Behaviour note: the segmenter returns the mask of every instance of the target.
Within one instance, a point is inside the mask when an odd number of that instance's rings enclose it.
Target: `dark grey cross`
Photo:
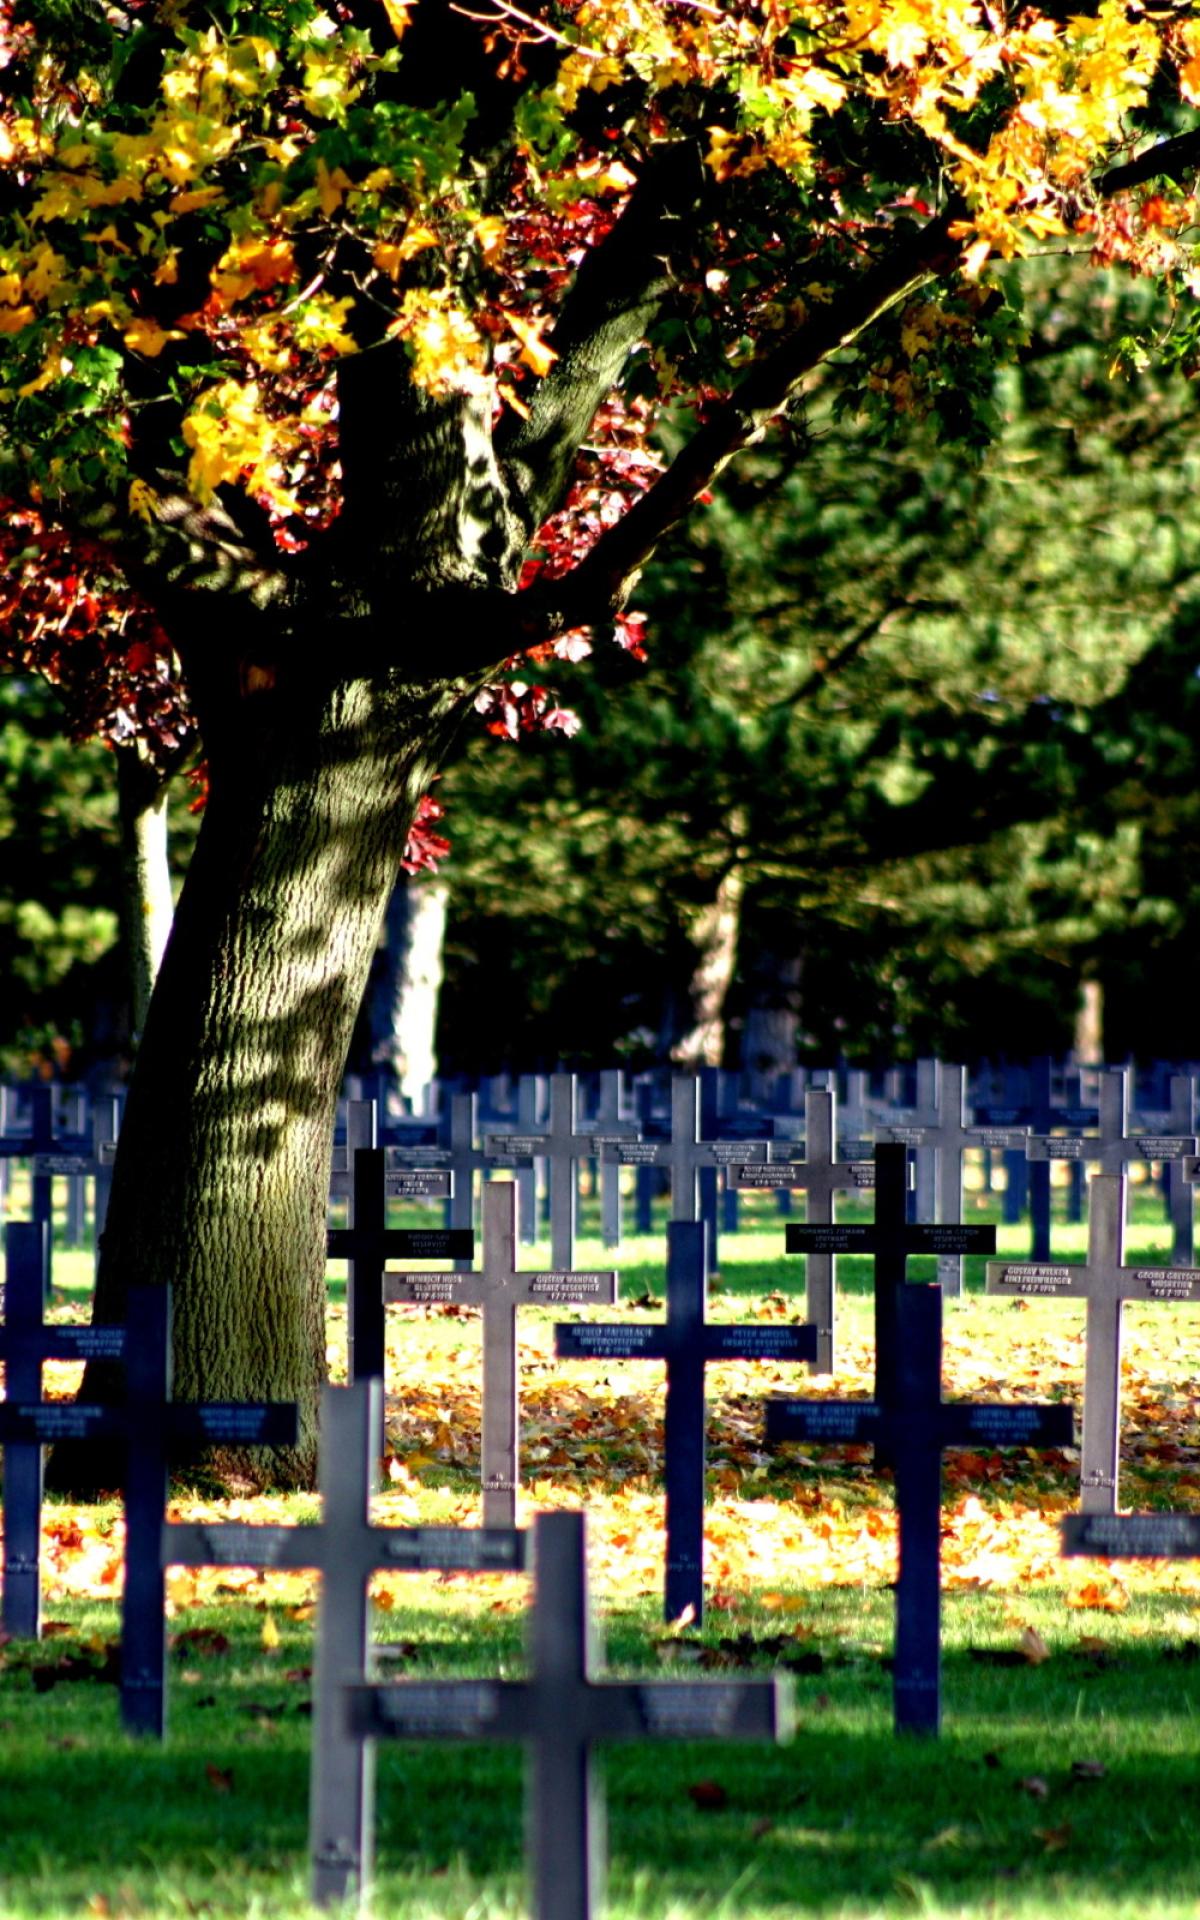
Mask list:
[[[1107,1514],[1090,1513],[1065,1516],[1061,1524],[1062,1554],[1067,1557],[1131,1558],[1200,1558],[1200,1513],[1148,1511],[1139,1513]]]
[[[1055,1404],[945,1403],[942,1399],[942,1291],[937,1285],[912,1285],[898,1291],[896,1322],[899,1350],[894,1403],[890,1409],[876,1402],[775,1400],[767,1404],[767,1441],[797,1441],[827,1445],[868,1442],[884,1450],[894,1469],[899,1541],[893,1681],[895,1730],[936,1735],[940,1726],[940,1557],[942,1452],[948,1448],[1057,1447],[1073,1443],[1072,1408]]]
[[[0,1331],[0,1354],[5,1366],[5,1394],[7,1402],[40,1403],[42,1396],[43,1361],[118,1359],[124,1354],[125,1328],[117,1326],[69,1326],[44,1322],[49,1286],[49,1230],[46,1222],[9,1222],[5,1235],[5,1319]],[[40,1555],[44,1449],[41,1443],[12,1440],[4,1451],[3,1628],[11,1637],[37,1639],[41,1632],[41,1574]]]
[[[167,1497],[169,1452],[178,1445],[234,1447],[295,1444],[298,1412],[293,1404],[181,1404],[170,1401],[171,1292],[166,1286],[130,1288],[124,1346],[126,1400],[115,1406],[6,1401],[0,1408],[0,1445],[15,1441],[44,1445],[62,1441],[118,1440],[125,1448],[124,1503],[126,1528],[121,1673],[121,1716],[127,1730],[162,1737],[165,1730],[165,1596],[162,1567],[157,1550]]]
[[[963,1066],[939,1064],[937,1109],[933,1115],[915,1115],[913,1125],[879,1126],[877,1138],[917,1148],[935,1148],[937,1156],[935,1219],[946,1225],[961,1221],[963,1153],[966,1148],[997,1150],[1024,1149],[1029,1139],[1029,1128],[977,1128],[968,1121],[966,1101],[966,1074]],[[959,1295],[963,1289],[962,1253],[947,1253],[938,1256],[937,1277],[947,1295]]]
[[[1081,1510],[1086,1513],[1111,1513],[1116,1511],[1119,1460],[1121,1348],[1123,1303],[1127,1300],[1177,1302],[1200,1299],[1200,1269],[1125,1265],[1124,1174],[1099,1174],[1089,1181],[1089,1239],[1087,1261],[1070,1265],[989,1261],[986,1269],[988,1294],[1075,1298],[1087,1300],[1081,1467]]]
[[[1169,1157],[1163,1168],[1168,1215],[1173,1227],[1172,1260],[1177,1265],[1190,1265],[1194,1255],[1194,1196],[1188,1168],[1196,1163],[1190,1156]],[[1169,1077],[1169,1105],[1166,1111],[1153,1114],[1140,1113],[1137,1118],[1146,1136],[1195,1137],[1197,1124],[1195,1080],[1189,1072]]]
[[[453,1230],[472,1230],[475,1222],[474,1200],[477,1174],[482,1178],[486,1161],[484,1151],[475,1145],[478,1129],[478,1097],[473,1093],[451,1095],[448,1114],[443,1124],[443,1143],[447,1148],[453,1186],[447,1206],[446,1225]],[[456,1271],[471,1271],[471,1259],[467,1258],[454,1263]]]
[[[384,1153],[382,1149],[359,1147],[354,1151],[351,1227],[331,1230],[326,1237],[329,1256],[349,1260],[347,1300],[349,1378],[353,1381],[370,1377],[383,1377],[385,1368],[384,1269],[389,1258],[464,1259],[474,1255],[474,1234],[469,1230],[389,1228],[386,1223],[387,1179]]]
[[[706,1320],[707,1282],[706,1232],[702,1222],[671,1222],[668,1227],[667,1324],[567,1324],[555,1328],[558,1357],[619,1361],[635,1359],[666,1361],[667,1381],[664,1436],[667,1553],[664,1614],[669,1621],[702,1619],[706,1424],[705,1377],[707,1364],[720,1360],[811,1361],[816,1349],[816,1329],[807,1325],[712,1324]]]
[[[726,1140],[702,1140],[700,1122],[700,1082],[697,1075],[674,1075],[671,1084],[671,1138],[666,1141],[619,1141],[605,1145],[602,1158],[623,1165],[667,1167],[670,1172],[672,1221],[697,1222],[700,1218],[699,1174],[702,1169],[738,1166],[767,1161],[768,1141]]]
[[[322,1398],[320,1481],[323,1519],[315,1525],[162,1523],[156,1540],[148,1536],[139,1543],[152,1565],[216,1566],[319,1570],[321,1577],[321,1639],[316,1657],[312,1793],[314,1868],[325,1900],[336,1897],[357,1879],[360,1850],[373,1829],[371,1763],[362,1742],[342,1739],[336,1706],[344,1674],[360,1680],[367,1669],[370,1628],[367,1582],[374,1571],[520,1571],[525,1563],[525,1535],[516,1532],[436,1526],[401,1528],[371,1526],[370,1510],[383,1434],[382,1382],[373,1378],[347,1388],[325,1387]]]
[[[1200,1144],[1195,1136],[1187,1133],[1173,1136],[1156,1135],[1131,1130],[1129,1114],[1129,1081],[1127,1068],[1105,1070],[1099,1074],[1098,1129],[1093,1136],[1056,1135],[1031,1137],[1027,1150],[1031,1160],[1066,1159],[1097,1166],[1106,1177],[1120,1175],[1129,1162],[1164,1163],[1183,1161],[1197,1154]]]
[[[805,1092],[805,1141],[803,1162],[771,1160],[727,1169],[727,1184],[735,1191],[762,1189],[805,1190],[807,1224],[829,1225],[834,1223],[834,1196],[837,1191],[874,1189],[875,1173],[874,1161],[838,1161],[834,1159],[837,1122],[836,1092],[814,1088]],[[836,1301],[834,1255],[811,1253],[805,1263],[806,1309],[809,1321],[816,1327],[817,1342],[813,1370],[818,1373],[833,1373]]]
[[[516,1264],[516,1189],[514,1181],[486,1183],[483,1195],[483,1264],[481,1272],[429,1274],[385,1272],[384,1301],[422,1305],[457,1303],[482,1308],[483,1354],[481,1471],[484,1525],[491,1527],[514,1526],[519,1475],[519,1419],[516,1316],[520,1305],[613,1304],[619,1295],[616,1272],[518,1271]]]
[[[349,1738],[441,1739],[522,1741],[529,1751],[526,1796],[534,1920],[593,1920],[603,1906],[605,1874],[602,1792],[593,1756],[596,1744],[613,1741],[789,1739],[794,1725],[790,1679],[731,1681],[616,1681],[597,1678],[597,1648],[587,1581],[585,1516],[579,1512],[539,1514],[535,1534],[536,1599],[532,1613],[531,1677],[523,1681],[400,1682],[385,1686],[347,1684],[341,1710]]]
[[[484,1146],[491,1165],[515,1166],[519,1161],[543,1158],[549,1162],[551,1265],[566,1270],[574,1264],[577,1222],[578,1162],[594,1154],[592,1131],[580,1131],[577,1124],[577,1082],[574,1073],[554,1073],[550,1078],[548,1126],[543,1133],[518,1134],[508,1133],[489,1136]]]
[[[615,1162],[603,1158],[604,1149],[610,1142],[641,1138],[641,1125],[636,1119],[625,1117],[623,1098],[624,1074],[619,1068],[599,1072],[599,1097],[591,1128],[593,1149],[598,1158],[603,1244],[607,1247],[618,1247],[621,1242],[621,1209],[620,1168]]]
[[[385,1177],[385,1199],[450,1199],[453,1186],[448,1149],[434,1144],[388,1145],[384,1151]],[[348,1100],[345,1145],[334,1148],[329,1189],[331,1198],[345,1198],[349,1204],[348,1225],[353,1225],[353,1179],[354,1157],[358,1149],[377,1147],[377,1107],[374,1100]]]
[[[874,1298],[876,1399],[886,1406],[893,1395],[892,1380],[897,1356],[896,1302],[905,1285],[907,1257],[922,1254],[944,1255],[995,1251],[995,1227],[907,1222],[908,1148],[896,1142],[875,1146],[875,1219],[871,1224],[787,1225],[786,1252],[822,1255],[857,1253],[873,1255],[875,1266]]]

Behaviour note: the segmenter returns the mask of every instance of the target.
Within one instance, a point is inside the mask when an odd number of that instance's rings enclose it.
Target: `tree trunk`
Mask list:
[[[173,907],[168,858],[167,809],[168,786],[138,745],[116,748],[118,811],[121,840],[121,883],[120,920],[122,948],[129,987],[130,1029],[135,1049],[144,1030],[153,986],[170,931]]]
[[[1087,978],[1080,986],[1074,1033],[1074,1058],[1082,1065],[1094,1065],[1103,1062],[1103,990],[1101,981]]]
[[[724,1013],[726,996],[733,978],[736,963],[742,894],[744,889],[743,868],[732,863],[721,878],[714,899],[696,912],[688,932],[698,955],[690,985],[692,1026],[672,1050],[672,1059],[681,1066],[694,1069],[704,1065],[720,1067],[723,1063],[725,1032]]]
[[[222,756],[155,990],[126,1111],[98,1271],[96,1320],[123,1320],[129,1285],[172,1282],[175,1298],[175,1396],[186,1399],[295,1400],[300,1408],[301,1438],[295,1453],[220,1462],[249,1480],[310,1484],[315,1466],[318,1398],[325,1369],[325,1216],[334,1111],[350,1038],[410,822],[451,725],[462,690],[353,681],[303,701],[269,694],[267,724],[257,728],[254,750]],[[58,1484],[111,1485],[113,1462],[74,1458],[57,1464]],[[105,1394],[113,1385],[94,1369],[83,1388]]]
[[[795,1069],[803,961],[799,954],[784,956],[768,947],[760,947],[749,970],[749,996],[742,1032],[741,1061],[745,1086],[750,1099],[758,1102],[768,1097],[778,1077]]]
[[[375,956],[352,1063],[353,1070],[384,1070],[398,1091],[417,1111],[422,1094],[436,1073],[436,1025],[443,974],[443,954],[449,890],[445,882],[428,875],[416,876],[400,871],[386,914],[383,938]]]

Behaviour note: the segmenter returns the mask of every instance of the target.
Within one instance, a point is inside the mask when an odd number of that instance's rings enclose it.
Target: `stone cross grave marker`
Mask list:
[[[1168,1163],[1187,1160],[1197,1154],[1200,1144],[1194,1134],[1156,1135],[1131,1130],[1129,1115],[1129,1080],[1127,1068],[1105,1070],[1099,1074],[1098,1131],[1092,1136],[1064,1135],[1032,1136],[1027,1150],[1032,1161],[1062,1159],[1098,1166],[1104,1176],[1120,1176],[1129,1162]]]
[[[875,1148],[875,1220],[870,1224],[787,1225],[786,1252],[823,1255],[856,1253],[872,1255],[875,1265],[874,1298],[876,1400],[885,1405],[891,1401],[897,1349],[896,1302],[905,1285],[907,1258],[919,1254],[943,1255],[995,1251],[995,1228],[987,1226],[911,1223],[907,1221],[908,1147],[898,1143],[884,1143]]]
[[[616,1272],[518,1271],[516,1265],[516,1188],[513,1182],[490,1182],[484,1188],[483,1266],[481,1272],[428,1274],[385,1272],[385,1302],[424,1305],[459,1303],[482,1308],[483,1354],[481,1473],[484,1526],[513,1527],[519,1478],[519,1418],[517,1348],[517,1313],[520,1305],[613,1304],[619,1295]]]
[[[510,1167],[516,1184],[516,1232],[522,1246],[531,1246],[538,1237],[538,1163],[532,1154],[519,1151],[528,1139],[541,1139],[541,1090],[545,1084],[544,1073],[522,1073],[516,1084],[516,1097],[513,1118],[497,1121],[484,1116],[484,1163],[490,1167]]]
[[[453,1189],[449,1152],[444,1146],[416,1143],[389,1144],[384,1150],[386,1199],[450,1199]],[[375,1100],[347,1100],[346,1143],[333,1149],[329,1190],[331,1198],[344,1198],[350,1203],[352,1219],[354,1154],[361,1148],[378,1147],[378,1109]]]
[[[702,1619],[706,1428],[705,1379],[707,1364],[723,1360],[811,1361],[816,1349],[816,1330],[808,1325],[713,1324],[707,1321],[706,1233],[702,1222],[670,1222],[668,1227],[667,1323],[575,1324],[556,1327],[556,1350],[559,1357],[609,1360],[657,1360],[666,1362],[667,1381],[664,1436],[667,1556],[664,1615],[670,1622],[686,1616],[697,1623]]]
[[[536,1593],[532,1616],[531,1674],[522,1681],[447,1680],[345,1685],[341,1713],[347,1741],[384,1738],[519,1741],[527,1745],[527,1839],[531,1862],[533,1920],[592,1920],[603,1908],[605,1875],[603,1800],[593,1752],[597,1744],[614,1741],[789,1739],[794,1725],[791,1683],[787,1678],[733,1681],[620,1681],[600,1679],[586,1568],[586,1522],[583,1513],[559,1512],[537,1516],[534,1546]],[[358,1884],[364,1893],[370,1885],[365,1871]]]
[[[619,1068],[600,1071],[598,1102],[591,1126],[592,1146],[598,1158],[603,1243],[607,1248],[620,1246],[622,1230],[620,1168],[615,1162],[604,1158],[604,1148],[609,1142],[640,1138],[641,1126],[636,1118],[626,1117],[624,1095],[624,1074]]]
[[[567,1270],[574,1264],[578,1193],[578,1162],[595,1154],[593,1132],[579,1129],[577,1119],[577,1079],[573,1073],[556,1073],[550,1076],[548,1125],[543,1133],[488,1135],[485,1145],[490,1165],[514,1166],[521,1160],[547,1159],[549,1166],[549,1188],[552,1267]]]
[[[4,1360],[6,1402],[39,1403],[42,1397],[42,1365],[45,1360],[120,1359],[124,1352],[124,1327],[47,1324],[44,1319],[49,1283],[49,1231],[46,1222],[9,1222],[5,1234],[6,1277],[4,1322],[0,1330],[0,1357]],[[12,1441],[6,1446],[4,1463],[3,1626],[6,1633],[18,1638],[38,1639],[41,1632],[40,1520],[43,1495],[44,1448],[39,1441]]]
[[[1089,1184],[1089,1236],[1087,1261],[1069,1265],[988,1261],[986,1286],[988,1294],[1078,1298],[1086,1301],[1085,1366],[1081,1462],[1081,1510],[1086,1513],[1111,1513],[1116,1511],[1119,1460],[1121,1346],[1123,1303],[1127,1300],[1173,1302],[1200,1299],[1200,1269],[1125,1265],[1124,1174],[1093,1175]]]
[[[803,1161],[772,1160],[728,1168],[727,1179],[734,1191],[761,1189],[805,1190],[807,1224],[834,1224],[834,1196],[837,1191],[873,1189],[875,1181],[874,1161],[837,1161],[834,1156],[837,1133],[837,1095],[832,1089],[810,1089],[805,1092],[805,1137]],[[833,1254],[810,1253],[806,1263],[806,1313],[816,1329],[817,1340],[813,1371],[831,1374],[835,1364],[834,1350],[836,1297]]]
[[[227,1403],[189,1404],[170,1401],[170,1293],[167,1287],[130,1288],[124,1346],[126,1397],[121,1405],[5,1401],[0,1408],[0,1444],[117,1440],[125,1449],[124,1498],[126,1538],[121,1677],[121,1718],[128,1731],[162,1737],[165,1726],[165,1596],[161,1564],[146,1542],[157,1544],[167,1497],[169,1451],[180,1444],[236,1447],[294,1444],[298,1430],[295,1405]]]
[[[664,1141],[620,1141],[605,1145],[603,1157],[620,1165],[667,1167],[671,1175],[671,1221],[696,1222],[700,1220],[699,1172],[703,1168],[719,1168],[767,1161],[767,1140],[702,1141],[700,1121],[700,1083],[697,1075],[675,1075],[671,1085],[671,1139]]]
[[[439,1526],[403,1527],[371,1526],[370,1509],[383,1437],[383,1388],[377,1378],[344,1388],[326,1386],[322,1395],[320,1474],[322,1519],[314,1525],[163,1522],[155,1538],[147,1529],[133,1550],[146,1555],[151,1579],[154,1566],[216,1566],[319,1571],[329,1640],[317,1661],[314,1708],[320,1764],[314,1769],[314,1813],[320,1805],[321,1854],[334,1881],[356,1868],[361,1835],[371,1827],[369,1759],[361,1743],[339,1742],[336,1715],[329,1712],[340,1672],[360,1678],[366,1670],[370,1624],[368,1580],[376,1569],[417,1572],[520,1571],[525,1565],[525,1536],[519,1532]]]
[[[1194,1195],[1189,1170],[1196,1163],[1190,1155],[1168,1157],[1163,1170],[1168,1214],[1173,1230],[1172,1262],[1177,1265],[1190,1265],[1194,1256]],[[1190,1138],[1195,1137],[1197,1128],[1196,1083],[1190,1072],[1169,1076],[1167,1109],[1160,1113],[1138,1115],[1147,1135]]]
[[[320,1483],[323,1519],[316,1528],[243,1530],[296,1537],[285,1546],[289,1557],[269,1564],[320,1567],[321,1585],[314,1682],[312,1766],[310,1780],[310,1849],[313,1898],[325,1906],[370,1883],[374,1830],[374,1772],[372,1748],[350,1727],[345,1712],[345,1689],[365,1680],[370,1672],[370,1608],[367,1585],[373,1571],[518,1572],[526,1567],[526,1534],[508,1529],[431,1526],[404,1528],[373,1526],[369,1502],[375,1486],[383,1431],[383,1384],[375,1378],[348,1389],[326,1388],[323,1396]],[[244,1549],[232,1528],[197,1528],[197,1548],[207,1556],[214,1532],[221,1536],[222,1564],[236,1564]],[[180,1537],[170,1550],[177,1560],[193,1529],[171,1528]]]
[[[944,1224],[961,1222],[963,1155],[965,1148],[1024,1149],[1029,1138],[1029,1128],[977,1128],[968,1121],[966,1103],[966,1075],[964,1066],[939,1064],[937,1105],[932,1115],[917,1114],[912,1125],[880,1126],[877,1137],[883,1141],[899,1142],[915,1148],[935,1148],[937,1155],[935,1219]],[[947,1295],[960,1295],[963,1283],[962,1252],[948,1252],[938,1255],[937,1278]]]
[[[1065,1557],[1134,1558],[1200,1558],[1200,1513],[1147,1511],[1121,1514],[1083,1513],[1065,1516],[1061,1524],[1062,1552]]]
[[[470,1093],[452,1095],[443,1124],[443,1144],[448,1151],[448,1163],[452,1177],[452,1192],[447,1204],[446,1225],[451,1230],[472,1231],[475,1223],[475,1192],[478,1174],[481,1184],[486,1160],[485,1152],[475,1144],[478,1134],[478,1095]],[[455,1271],[470,1271],[471,1259],[467,1258],[454,1261]]]
[[[384,1267],[391,1258],[466,1259],[474,1254],[474,1235],[470,1229],[394,1229],[386,1226],[387,1182],[384,1150],[360,1146],[354,1151],[351,1226],[327,1233],[328,1255],[349,1260],[347,1309],[349,1378],[353,1381],[385,1374]]]
[[[912,1285],[898,1290],[896,1323],[899,1351],[892,1407],[877,1402],[775,1400],[767,1403],[767,1441],[795,1441],[831,1445],[868,1442],[885,1451],[894,1469],[899,1543],[893,1684],[895,1730],[936,1735],[940,1726],[940,1557],[942,1452],[948,1448],[1053,1447],[1072,1445],[1073,1415],[1068,1405],[946,1402],[942,1400],[942,1293],[938,1285]]]

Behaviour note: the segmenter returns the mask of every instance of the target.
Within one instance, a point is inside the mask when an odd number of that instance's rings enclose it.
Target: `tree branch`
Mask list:
[[[674,242],[685,234],[682,223],[694,209],[703,188],[702,163],[695,144],[679,142],[658,150],[647,164],[623,213],[606,239],[586,256],[549,341],[558,357],[538,384],[527,421],[510,413],[495,439],[514,507],[529,539],[560,504],[572,477],[577,451],[591,428],[598,407],[616,383],[630,351],[640,341],[671,283],[669,260]]]
[[[1158,143],[1142,152],[1132,160],[1101,175],[1097,183],[1097,192],[1103,197],[1108,197],[1156,177],[1165,177],[1178,184],[1200,171],[1200,127]]]
[[[869,269],[833,304],[815,311],[799,329],[751,367],[728,398],[695,434],[662,476],[597,543],[569,576],[528,591],[530,615],[565,629],[598,622],[620,607],[630,582],[670,530],[682,520],[728,462],[757,439],[794,394],[804,377],[835,351],[846,346],[891,307],[936,274],[947,272],[962,256],[947,234],[951,216],[948,212],[902,242]]]

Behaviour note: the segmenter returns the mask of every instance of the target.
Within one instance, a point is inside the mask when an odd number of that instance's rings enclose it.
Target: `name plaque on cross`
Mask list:
[[[383,1686],[345,1681],[338,1719],[348,1741],[369,1742],[379,1738],[521,1741],[528,1751],[526,1798],[534,1920],[594,1920],[603,1906],[605,1873],[602,1792],[593,1754],[597,1744],[665,1739],[789,1739],[795,1723],[791,1680],[781,1678],[741,1681],[618,1681],[601,1678],[587,1582],[585,1517],[580,1513],[539,1514],[535,1533],[536,1593],[532,1616],[531,1672],[528,1681],[402,1681]],[[336,1888],[321,1876],[322,1841],[335,1859],[347,1851],[343,1835],[313,1818],[314,1887],[317,1898],[335,1898],[348,1884],[344,1871]],[[363,1894],[370,1890],[366,1855],[356,1883]],[[314,1762],[330,1771],[314,1728]]]
[[[834,1227],[835,1197],[838,1192],[874,1190],[876,1177],[874,1161],[836,1160],[837,1118],[836,1094],[830,1089],[810,1089],[805,1092],[805,1156],[803,1161],[768,1161],[763,1164],[742,1164],[729,1171],[728,1183],[736,1191],[767,1187],[806,1192],[806,1226],[815,1231],[822,1226]],[[834,1371],[836,1298],[834,1256],[843,1249],[835,1245],[825,1249],[813,1244],[807,1248],[806,1275],[806,1315],[817,1330],[817,1348],[812,1368],[820,1374]]]
[[[824,1445],[866,1442],[885,1450],[894,1470],[899,1530],[899,1573],[897,1578],[893,1675],[894,1719],[897,1732],[936,1734],[941,1724],[940,1563],[942,1451],[954,1447],[1019,1447],[1023,1449],[1069,1446],[1074,1438],[1072,1408],[1057,1404],[945,1402],[942,1398],[942,1292],[936,1284],[901,1287],[896,1298],[897,1363],[892,1403],[772,1400],[765,1411],[768,1443],[795,1441]]]
[[[1200,1558],[1200,1514],[1176,1512],[1145,1512],[1114,1514],[1082,1514],[1066,1516],[1061,1525],[1063,1555],[1069,1557],[1134,1558]]]
[[[49,1223],[10,1221],[5,1230],[4,1322],[0,1329],[0,1354],[5,1366],[5,1396],[15,1415],[21,1409],[33,1419],[24,1439],[15,1427],[6,1447],[4,1473],[3,1628],[11,1637],[37,1639],[41,1633],[41,1520],[45,1439],[34,1429],[40,1416],[65,1428],[64,1416],[75,1411],[70,1404],[48,1408],[42,1401],[42,1370],[45,1360],[121,1360],[125,1351],[125,1327],[113,1325],[66,1325],[44,1321],[50,1279]],[[79,1437],[87,1437],[88,1423],[74,1422]],[[74,1438],[76,1433],[61,1430],[48,1438]]]
[[[388,1193],[385,1151],[374,1147],[354,1148],[350,1226],[327,1233],[327,1250],[330,1256],[348,1260],[348,1368],[351,1381],[385,1375],[384,1267],[388,1259],[470,1259],[474,1251],[474,1234],[469,1228],[433,1229],[389,1228],[386,1222]]]
[[[709,1363],[726,1360],[789,1362],[810,1361],[816,1352],[816,1330],[811,1326],[716,1325],[707,1321],[707,1238],[704,1223],[672,1221],[668,1226],[667,1323],[579,1324],[555,1327],[557,1357],[611,1361],[640,1359],[665,1361],[667,1378],[664,1431],[667,1556],[664,1611],[668,1622],[686,1616],[698,1623],[702,1619],[704,1600],[703,1570],[706,1436],[706,1369]]]
[[[909,1148],[892,1141],[875,1148],[875,1219],[871,1224],[787,1225],[785,1236],[786,1251],[827,1257],[839,1253],[869,1254],[875,1262],[874,1312],[876,1351],[875,1398],[883,1404],[889,1403],[896,1353],[895,1300],[906,1281],[907,1258],[916,1254],[943,1255],[995,1251],[994,1227],[908,1222]]]
[[[986,1291],[993,1295],[1078,1298],[1086,1302],[1085,1361],[1081,1464],[1081,1509],[1086,1513],[1116,1512],[1119,1468],[1121,1353],[1124,1301],[1170,1303],[1200,1299],[1200,1269],[1125,1266],[1125,1174],[1094,1174],[1089,1183],[1088,1258],[1076,1264],[989,1261],[986,1270]]]
[[[388,1304],[430,1305],[456,1303],[481,1307],[483,1323],[482,1440],[481,1474],[484,1524],[489,1527],[512,1527],[515,1523],[519,1468],[519,1416],[517,1350],[517,1311],[523,1305],[614,1304],[619,1286],[615,1272],[518,1271],[516,1265],[516,1187],[514,1182],[491,1182],[484,1186],[483,1271],[432,1275],[385,1272],[384,1297]]]
[[[618,1141],[605,1147],[604,1158],[621,1165],[662,1167],[669,1171],[671,1186],[671,1220],[697,1223],[700,1218],[699,1174],[703,1169],[738,1168],[768,1160],[767,1140],[705,1140],[701,1138],[701,1087],[698,1075],[674,1075],[671,1085],[671,1138],[666,1141]]]

